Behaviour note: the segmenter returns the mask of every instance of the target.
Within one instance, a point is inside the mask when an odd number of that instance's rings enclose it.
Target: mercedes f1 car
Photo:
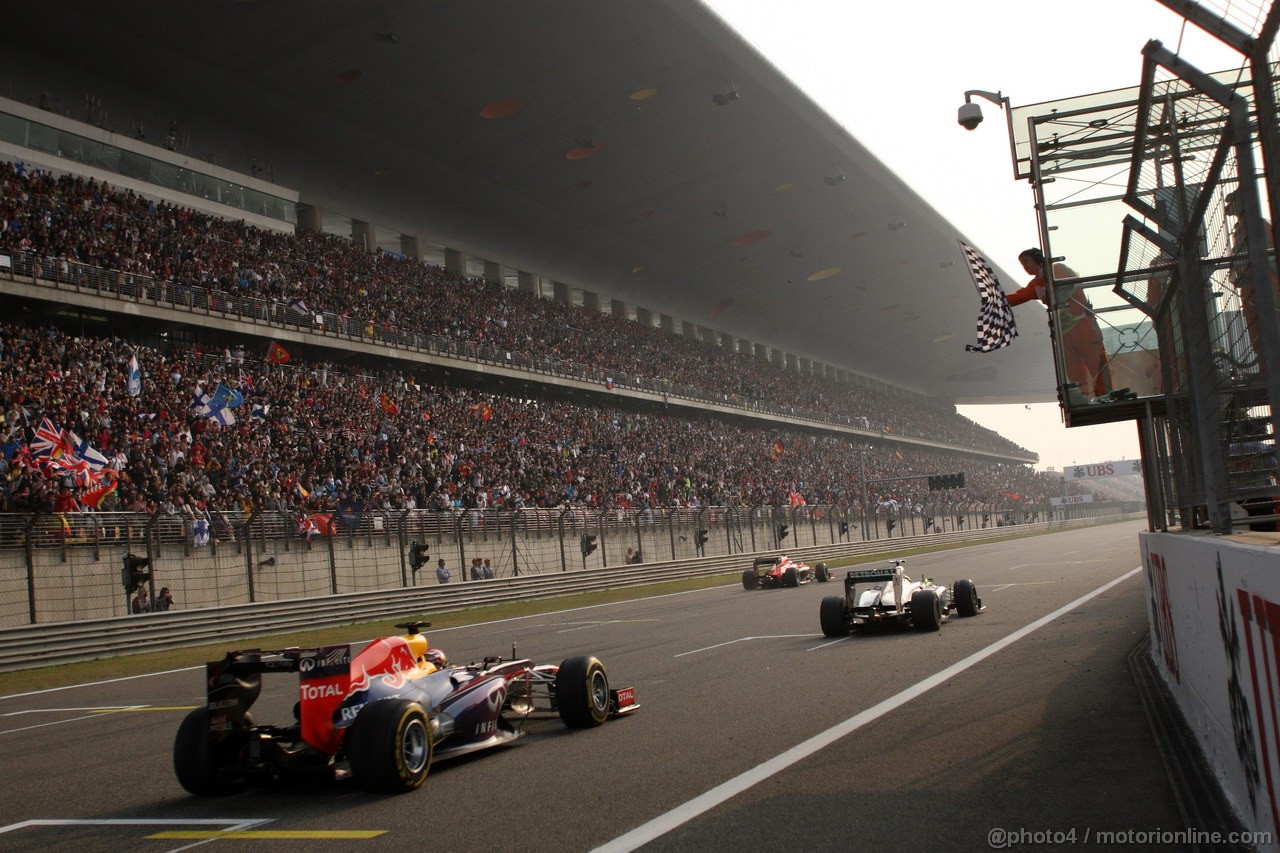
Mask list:
[[[744,570],[742,577],[742,586],[746,589],[793,587],[816,580],[820,582],[826,582],[831,578],[826,563],[819,563],[813,568],[802,562],[794,561],[784,555],[768,557],[756,557],[750,569]]]
[[[276,651],[235,651],[206,665],[207,703],[186,716],[177,733],[172,754],[177,780],[191,794],[209,796],[235,793],[253,782],[311,773],[334,779],[349,778],[368,790],[392,793],[414,790],[423,783],[433,762],[512,742],[525,733],[522,724],[528,718],[557,715],[570,728],[587,728],[638,709],[633,688],[612,689],[602,662],[592,656],[570,657],[558,666],[489,656],[481,663],[450,667],[442,651],[430,648],[420,629],[430,623],[414,621],[398,625],[406,634],[375,640],[353,657],[350,645]],[[248,711],[259,695],[263,673],[296,673],[300,676],[293,721],[286,725],[258,725]]]
[[[937,584],[927,577],[915,582],[905,574],[905,560],[893,559],[887,568],[852,570],[845,575],[845,596],[825,596],[820,605],[820,625],[826,637],[842,637],[855,630],[882,627],[910,627],[921,632],[935,632],[955,613],[962,617],[975,616],[984,609],[972,579],[957,580],[949,587]]]

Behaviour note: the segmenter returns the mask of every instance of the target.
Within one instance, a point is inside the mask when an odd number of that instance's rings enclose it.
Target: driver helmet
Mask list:
[[[427,661],[431,663],[439,669],[442,669],[448,666],[447,659],[444,652],[438,649],[428,649],[424,656]]]

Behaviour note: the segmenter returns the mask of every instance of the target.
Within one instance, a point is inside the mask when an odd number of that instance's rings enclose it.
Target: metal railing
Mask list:
[[[0,672],[213,643],[236,641],[251,637],[382,620],[396,620],[416,615],[469,609],[507,602],[559,597],[578,593],[635,587],[674,580],[720,575],[750,566],[748,554],[725,554],[717,556],[638,565],[634,564],[533,575],[514,576],[472,583],[379,590],[284,600],[216,606],[202,609],[0,628]],[[1094,516],[925,534],[889,540],[861,541],[790,549],[790,556],[810,562],[867,556],[893,548],[895,552],[938,545],[954,546],[1000,536],[1018,535],[1097,523],[1104,519]]]
[[[1052,508],[1017,504],[1002,506],[939,504],[923,507],[861,513],[855,508],[836,506],[674,509],[665,511],[556,509],[366,512],[358,516],[316,513],[297,519],[281,513],[211,513],[209,518],[121,513],[0,515],[0,626],[100,619],[148,611],[157,592],[166,587],[182,610],[436,586],[436,568],[443,559],[454,585],[474,583],[473,564],[487,560],[496,579],[712,557],[999,528],[1008,525],[1117,515],[1137,509],[1134,505],[1091,503]],[[146,559],[149,580],[141,597],[127,592],[123,572],[126,554]]]

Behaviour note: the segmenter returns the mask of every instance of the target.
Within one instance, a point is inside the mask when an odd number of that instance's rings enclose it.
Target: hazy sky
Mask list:
[[[1016,262],[1019,251],[1038,244],[1032,193],[1026,182],[1014,181],[1004,115],[995,105],[981,101],[986,120],[976,131],[965,131],[956,124],[956,112],[968,88],[1003,92],[1015,107],[1139,84],[1144,44],[1155,38],[1205,72],[1240,67],[1241,58],[1154,0],[1077,0],[1067,5],[1008,0],[912,3],[833,2],[829,0],[704,0],[802,90],[979,247],[1009,277],[1001,276],[1006,291],[1022,285],[1026,277]],[[1065,430],[1057,404],[962,407],[961,413],[1040,454],[1042,468],[1138,457],[1137,429],[1133,422]]]

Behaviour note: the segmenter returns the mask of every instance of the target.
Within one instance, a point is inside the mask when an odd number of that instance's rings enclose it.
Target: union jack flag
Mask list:
[[[32,454],[37,457],[57,457],[67,450],[63,430],[58,427],[46,416],[36,430],[30,446]]]

